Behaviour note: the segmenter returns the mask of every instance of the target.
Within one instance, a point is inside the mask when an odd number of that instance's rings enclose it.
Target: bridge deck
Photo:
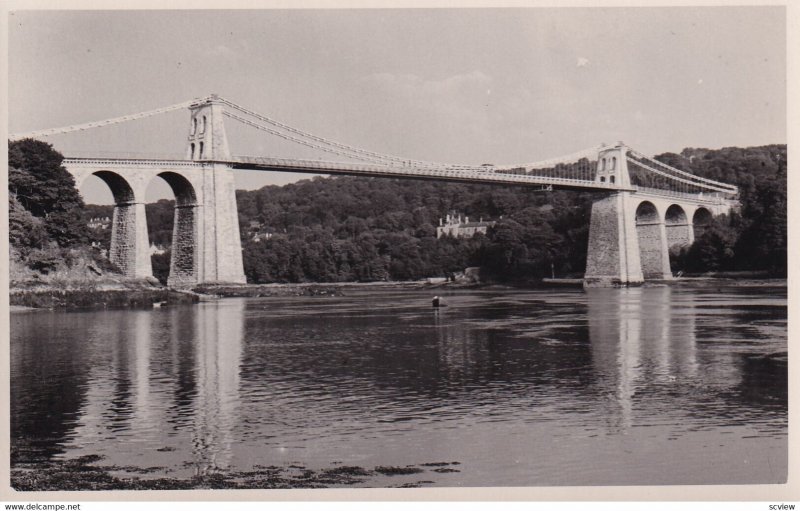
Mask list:
[[[383,177],[446,181],[477,184],[508,184],[539,187],[549,187],[593,191],[633,191],[633,188],[625,188],[609,183],[600,183],[590,180],[519,174],[478,167],[459,167],[455,166],[421,167],[394,165],[367,164],[260,157],[235,157],[228,160],[198,160],[155,158],[109,158],[69,157],[64,160],[65,165],[111,168],[116,167],[133,167],[138,166],[176,168],[198,168],[210,164],[225,164],[235,169],[300,173]]]
[[[601,183],[591,180],[576,179],[503,172],[481,167],[455,166],[424,167],[336,162],[325,161],[242,156],[224,160],[195,160],[171,158],[97,158],[69,157],[64,160],[65,165],[87,166],[100,168],[131,167],[141,166],[171,168],[201,168],[209,164],[224,164],[236,169],[270,172],[280,172],[381,177],[458,182],[469,184],[487,184],[547,187],[585,191],[603,191],[608,192],[629,191],[647,195],[678,198],[707,203],[721,203],[729,199],[720,195],[688,193],[636,186],[623,187],[610,183]]]
[[[321,174],[384,177],[427,180],[435,180],[479,184],[510,184],[526,186],[550,186],[560,188],[587,190],[619,191],[625,189],[593,181],[562,178],[549,178],[537,176],[496,172],[489,170],[446,168],[421,168],[384,165],[321,162],[310,160],[284,160],[272,158],[242,159],[226,162],[236,169]]]

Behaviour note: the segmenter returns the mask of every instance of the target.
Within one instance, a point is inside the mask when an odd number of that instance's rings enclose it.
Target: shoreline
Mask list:
[[[41,310],[87,310],[110,309],[135,309],[150,308],[166,305],[193,304],[201,301],[202,297],[196,293],[152,286],[118,286],[101,288],[93,286],[79,285],[66,287],[46,285],[33,287],[12,287],[9,291],[9,311],[20,313]]]
[[[188,289],[176,289],[160,286],[144,281],[136,281],[110,286],[84,282],[71,285],[43,285],[10,287],[9,295],[9,309],[13,314],[43,310],[66,310],[71,311],[113,309],[147,309],[157,307],[190,304],[225,298],[290,297],[341,297],[351,290],[436,290],[485,289],[494,288],[543,290],[550,289],[583,289],[583,279],[553,279],[547,278],[535,283],[515,284],[486,282],[482,283],[449,282],[435,283],[424,281],[308,283],[237,284],[229,283],[207,284]],[[684,276],[667,280],[652,280],[633,287],[788,287],[787,279],[743,276]]]
[[[99,455],[85,455],[73,459],[61,460],[36,460],[24,461],[12,460],[10,479],[11,487],[20,492],[37,491],[97,491],[120,490],[275,489],[315,489],[353,487],[366,488],[415,488],[435,486],[443,474],[460,472],[460,461],[426,462],[403,466],[377,466],[370,468],[357,465],[346,465],[341,461],[334,461],[326,468],[312,469],[296,462],[287,462],[280,466],[256,464],[248,470],[218,470],[186,477],[166,475],[172,471],[162,467],[148,467],[120,466],[103,464],[104,457]]]

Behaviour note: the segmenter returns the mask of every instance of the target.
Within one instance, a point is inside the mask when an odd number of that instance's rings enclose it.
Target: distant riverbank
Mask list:
[[[14,312],[38,309],[78,310],[91,309],[150,308],[154,307],[196,303],[205,300],[234,297],[329,297],[346,296],[350,290],[432,290],[497,287],[538,289],[550,287],[582,287],[582,279],[566,279],[544,279],[539,282],[521,285],[488,283],[432,283],[425,281],[316,283],[244,284],[211,284],[198,286],[190,290],[177,290],[158,285],[146,280],[120,279],[110,282],[80,282],[53,284],[28,284],[10,288],[10,304]],[[743,275],[729,276],[706,276],[684,276],[669,280],[655,280],[644,282],[642,286],[741,287],[786,287],[787,279],[759,278],[747,278]]]
[[[212,284],[199,286],[192,289],[198,293],[223,297],[269,297],[292,296],[344,296],[348,290],[359,289],[438,289],[444,287],[453,288],[474,287],[478,284],[450,283],[430,283],[426,281],[382,281],[380,282],[350,282],[328,283],[292,283],[270,284]]]

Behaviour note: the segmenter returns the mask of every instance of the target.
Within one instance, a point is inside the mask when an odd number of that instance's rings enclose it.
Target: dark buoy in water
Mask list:
[[[440,306],[440,299],[438,296],[434,296],[432,300],[432,307],[436,309],[438,309]]]

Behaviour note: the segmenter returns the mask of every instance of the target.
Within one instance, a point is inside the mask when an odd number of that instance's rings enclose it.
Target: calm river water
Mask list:
[[[423,486],[488,486],[781,483],[787,478],[787,288],[715,288],[651,287],[646,288],[581,290],[445,290],[446,307],[436,314],[430,308],[431,291],[346,289],[344,297],[227,299],[198,305],[141,311],[29,312],[11,314],[11,445],[26,445],[19,461],[71,459],[92,454],[139,477],[189,478],[196,474],[248,470],[258,466],[302,466],[316,471],[338,466],[380,467],[451,463],[448,470],[401,476],[376,476],[365,479],[360,486],[391,486],[425,479]],[[148,476],[136,471],[151,467]]]

